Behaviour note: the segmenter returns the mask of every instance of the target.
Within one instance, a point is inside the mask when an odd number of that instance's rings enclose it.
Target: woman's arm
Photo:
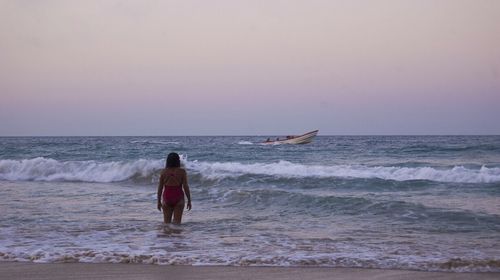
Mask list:
[[[192,207],[191,202],[191,198],[190,191],[188,183],[187,174],[187,173],[183,168],[183,188],[186,195],[188,201],[187,204],[187,210],[191,210]]]
[[[165,172],[162,172],[160,177],[158,185],[157,198],[157,206],[159,211],[161,211],[162,206],[161,202],[161,198],[163,189],[164,173]]]

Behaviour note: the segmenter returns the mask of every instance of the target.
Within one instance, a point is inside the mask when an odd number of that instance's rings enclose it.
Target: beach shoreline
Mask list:
[[[277,267],[255,266],[212,266],[164,265],[107,263],[43,263],[21,262],[0,262],[0,279],[132,279],[218,279],[222,280],[229,279],[271,279],[275,280],[286,279],[336,279],[340,280],[357,279],[428,279],[499,279],[500,273],[488,272],[481,273],[433,272],[403,270],[352,268],[306,267]]]
[[[394,274],[410,274],[416,277],[470,277],[473,273],[500,272],[500,206],[500,136],[358,136],[321,136],[309,145],[272,147],[261,145],[262,137],[54,137],[0,138],[3,153],[0,158],[0,262],[36,263],[24,267],[14,264],[0,266],[1,272],[12,271],[14,279],[22,276],[25,270],[36,276],[46,275],[46,279],[66,279],[67,274],[101,278],[100,272],[109,273],[109,279],[117,278],[121,270],[140,279],[135,270],[154,278],[162,274],[189,275],[207,274],[214,278],[227,273],[249,278],[256,274],[265,280],[268,273],[284,278],[332,278],[370,278],[376,274],[385,279]],[[165,165],[164,155],[171,151],[181,152],[183,164],[188,173],[193,210],[184,212],[182,226],[164,225],[162,213],[157,208],[158,177]],[[421,274],[426,271],[460,274]],[[53,269],[67,271],[61,274],[45,271]],[[229,267],[197,268],[201,265]],[[155,264],[159,266],[137,266],[133,264]]]

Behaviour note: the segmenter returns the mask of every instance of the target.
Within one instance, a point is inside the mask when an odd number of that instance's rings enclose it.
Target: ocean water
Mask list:
[[[65,262],[106,262],[205,265],[315,266],[414,269],[428,271],[500,271],[500,136],[317,136],[313,143],[305,145],[260,145],[268,137],[227,137],[0,137],[0,261]],[[162,223],[162,215],[156,208],[157,177],[165,163],[166,155],[172,151],[178,152],[188,173],[193,202],[193,210],[185,213],[182,226],[167,226]]]

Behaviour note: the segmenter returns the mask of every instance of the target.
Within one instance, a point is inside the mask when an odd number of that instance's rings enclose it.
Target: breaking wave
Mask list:
[[[271,163],[210,162],[189,161],[183,156],[182,162],[188,170],[206,179],[217,180],[228,178],[236,178],[248,175],[264,175],[279,178],[305,178],[309,177],[318,178],[373,178],[398,181],[419,180],[426,180],[440,182],[475,183],[489,183],[500,182],[500,168],[482,166],[478,169],[472,169],[461,166],[455,166],[444,169],[429,167],[372,166],[356,165],[335,165],[331,166],[319,165],[305,165],[282,161]],[[142,180],[151,181],[164,166],[164,160],[139,159],[134,161],[115,161],[109,162],[87,161],[60,161],[49,158],[38,157],[38,158],[18,160],[0,160],[0,180],[17,181],[72,181],[95,182],[116,182],[130,180]]]
[[[15,261],[41,263],[131,263],[143,264],[172,265],[251,266],[273,266],[294,267],[298,266],[358,268],[403,269],[426,271],[461,272],[500,272],[500,260],[495,258],[491,259],[462,259],[458,258],[427,260],[415,260],[410,257],[401,259],[396,262],[392,259],[379,256],[379,258],[371,259],[361,256],[356,256],[346,253],[327,253],[316,256],[311,256],[301,252],[291,252],[286,256],[270,253],[266,257],[253,254],[244,256],[232,254],[228,255],[217,253],[200,252],[195,256],[190,254],[171,252],[165,253],[119,252],[107,250],[80,250],[72,252],[48,252],[39,250],[34,252],[0,252],[0,261]]]
[[[443,182],[476,183],[485,183],[500,182],[500,168],[490,168],[483,166],[479,169],[470,169],[460,166],[456,166],[446,169],[438,169],[431,167],[399,167],[395,166],[387,167],[383,166],[343,165],[323,166],[325,165],[309,165],[297,164],[286,161],[280,161],[276,163],[260,163],[246,164],[235,162],[198,162],[189,162],[185,165],[191,169],[200,173],[210,179],[222,179],[228,177],[237,177],[250,174],[261,175],[265,175],[284,178],[301,178],[306,177],[329,178],[375,178],[387,180],[403,181],[412,180],[425,180]]]
[[[130,162],[107,162],[85,161],[58,161],[54,159],[39,157],[34,159],[14,160],[0,160],[0,180],[19,181],[72,181],[95,182],[112,182],[123,181],[135,178],[146,178],[161,168],[165,162],[162,160],[155,161],[142,159]]]

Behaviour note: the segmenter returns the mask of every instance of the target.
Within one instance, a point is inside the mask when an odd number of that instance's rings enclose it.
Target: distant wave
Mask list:
[[[442,145],[420,144],[415,145],[411,145],[401,148],[401,151],[406,152],[417,152],[421,153],[428,152],[455,152],[476,151],[483,152],[483,151],[487,152],[496,151],[500,148],[498,145],[485,144],[471,145]]]
[[[239,141],[238,144],[241,145],[253,145],[253,143],[249,141]]]
[[[165,145],[172,144],[176,145],[180,144],[180,142],[174,141],[168,141],[150,140],[133,140],[135,141],[130,141],[131,144],[156,144]]]
[[[376,178],[386,180],[404,181],[411,180],[425,180],[441,182],[476,183],[485,183],[500,182],[500,168],[489,168],[484,166],[479,169],[470,169],[460,166],[444,169],[438,169],[431,167],[401,167],[395,166],[387,167],[383,166],[343,165],[326,166],[322,165],[305,165],[282,161],[271,163],[259,163],[247,164],[236,162],[208,162],[188,161],[184,155],[181,160],[187,169],[207,179],[218,180],[228,178],[236,178],[247,175],[265,175],[280,178],[304,178],[308,177],[325,178]],[[0,160],[0,180],[19,181],[73,181],[96,182],[114,182],[138,179],[139,180],[151,181],[164,166],[164,160],[156,160],[140,159],[133,161],[118,161],[108,162],[86,161],[60,161],[49,158],[38,157],[38,158],[18,160]]]

